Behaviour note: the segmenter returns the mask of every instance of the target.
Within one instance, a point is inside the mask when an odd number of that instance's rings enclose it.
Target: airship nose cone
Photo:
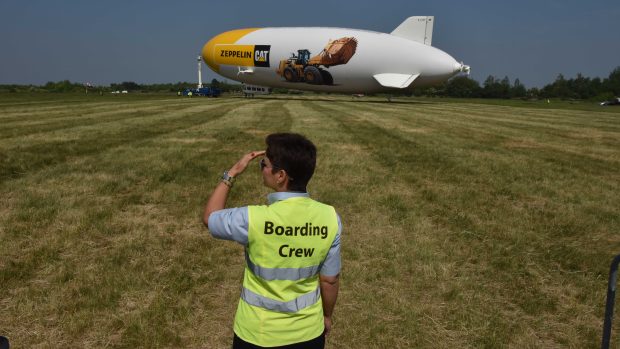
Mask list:
[[[215,61],[215,45],[220,44],[222,40],[221,39],[222,34],[214,37],[205,44],[202,48],[202,53],[201,51],[202,58],[213,71],[219,72],[220,68],[218,64]]]
[[[216,36],[207,42],[203,47],[201,53],[203,59],[206,64],[213,70],[217,72],[219,71],[219,65],[215,63],[214,48],[216,44],[217,44],[219,40],[218,41],[219,36]]]
[[[201,52],[203,59],[212,70],[219,73],[219,65],[216,58],[215,53],[215,47],[218,45],[232,45],[234,44],[246,35],[255,31],[260,28],[247,28],[245,29],[239,29],[226,32],[220,34],[214,37],[206,43],[203,47]]]

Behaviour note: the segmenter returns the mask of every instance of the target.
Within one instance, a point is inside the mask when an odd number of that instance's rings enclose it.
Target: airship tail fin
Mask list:
[[[408,75],[410,74],[383,73],[385,74],[377,74],[373,76],[376,81],[381,85],[385,87],[405,89],[421,74]]]
[[[434,16],[413,16],[408,18],[397,27],[391,34],[397,36],[410,40],[419,42],[430,46],[432,42],[432,37]]]

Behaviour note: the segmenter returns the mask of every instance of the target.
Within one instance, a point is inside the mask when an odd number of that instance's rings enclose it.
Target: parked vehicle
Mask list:
[[[219,97],[221,94],[221,90],[218,88],[206,87],[202,87],[204,88],[190,88],[186,89],[182,92],[183,96],[200,96],[215,97]]]
[[[601,101],[600,105],[603,106],[620,105],[620,98],[616,98],[614,99],[602,102]]]

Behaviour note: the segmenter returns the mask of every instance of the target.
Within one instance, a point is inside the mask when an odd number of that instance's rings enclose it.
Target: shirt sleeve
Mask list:
[[[240,207],[238,208],[234,208],[224,209],[212,212],[208,220],[208,228],[214,238],[235,241],[245,246],[248,244],[248,207]]]
[[[325,260],[320,270],[320,274],[326,276],[335,276],[339,274],[341,269],[340,248],[340,240],[342,229],[342,224],[339,216],[337,216],[338,220],[338,231],[336,235]]]

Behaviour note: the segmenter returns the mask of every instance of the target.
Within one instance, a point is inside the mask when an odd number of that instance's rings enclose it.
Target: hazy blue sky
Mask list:
[[[0,83],[41,84],[46,82],[68,79],[72,81],[106,85],[112,82],[133,81],[141,83],[197,81],[195,59],[208,39],[221,32],[236,28],[278,26],[331,26],[390,32],[406,18],[413,15],[435,15],[433,45],[472,67],[472,77],[481,82],[488,76],[518,78],[528,87],[541,86],[554,80],[559,73],[573,78],[578,72],[590,77],[605,77],[620,64],[620,0],[522,0],[518,1],[486,0],[461,1],[449,0],[417,1],[413,0],[377,1],[322,0],[304,1],[192,1],[137,0],[133,1],[43,0],[1,0],[0,5]],[[207,68],[203,68],[206,82],[218,76]]]

